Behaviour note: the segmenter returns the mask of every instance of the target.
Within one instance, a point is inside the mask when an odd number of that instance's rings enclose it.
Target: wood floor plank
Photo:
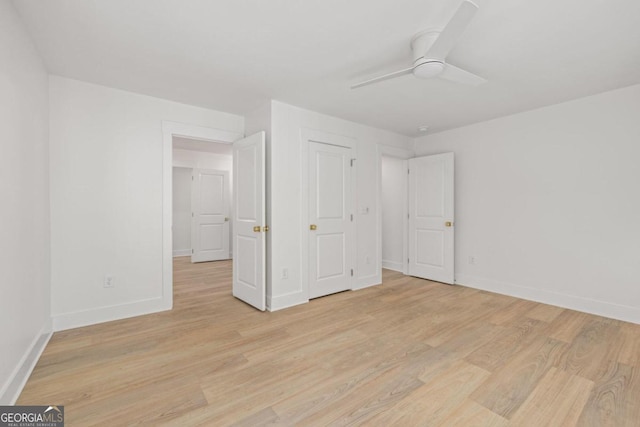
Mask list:
[[[486,344],[467,356],[465,360],[482,368],[489,371],[495,371],[501,367],[514,355],[528,346],[531,341],[535,339],[539,330],[545,326],[542,322],[532,319],[525,319],[512,326],[505,329],[503,334],[494,341]]]
[[[629,391],[629,382],[631,381],[633,373],[631,367],[615,362],[610,362],[607,368],[603,373],[594,387],[579,420],[578,424],[582,426],[593,426],[612,427],[624,425],[626,406],[626,396]]]
[[[566,343],[542,336],[526,349],[518,353],[514,357],[472,394],[471,398],[500,416],[509,419],[519,408],[529,396],[541,379],[556,362],[567,347]]]
[[[443,421],[435,425],[444,427],[457,426],[473,426],[496,427],[503,427],[508,425],[508,420],[502,417],[483,406],[470,399],[465,399],[465,401],[451,412]]]
[[[354,292],[343,292],[277,312],[259,312],[231,295],[231,261],[192,264],[187,257],[174,260],[174,310],[55,333],[21,394],[17,404],[64,404],[68,426],[100,424],[108,420],[109,425],[202,426],[382,425],[539,426],[612,425],[637,426],[640,415],[640,326],[464,287],[445,285],[383,269],[383,285]]]
[[[418,388],[404,399],[370,420],[372,425],[400,425],[409,426],[430,424],[437,425],[452,414],[466,399],[491,373],[468,363],[462,360],[458,360],[447,369],[428,383]]]
[[[551,368],[538,384],[531,394],[511,419],[510,425],[517,426],[575,426],[590,396],[594,383],[588,380],[556,368]]]

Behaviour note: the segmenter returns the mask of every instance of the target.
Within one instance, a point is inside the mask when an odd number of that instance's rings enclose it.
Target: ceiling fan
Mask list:
[[[425,79],[435,77],[458,83],[476,86],[485,83],[486,79],[454,66],[445,61],[447,56],[478,10],[478,6],[470,0],[464,0],[444,28],[440,30],[426,30],[415,35],[410,43],[413,54],[413,66],[397,71],[360,82],[350,87],[354,89],[412,73],[416,77]]]

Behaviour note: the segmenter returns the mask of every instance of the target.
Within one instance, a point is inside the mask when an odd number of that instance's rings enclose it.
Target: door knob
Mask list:
[[[261,227],[259,226],[254,226],[253,229],[254,232],[259,232],[257,233],[261,232]]]
[[[446,227],[450,227],[454,224],[450,221],[446,221],[445,224]]]
[[[318,227],[314,224],[311,224],[309,228],[311,230],[316,230],[317,228]]]
[[[227,218],[226,216],[224,219],[225,222],[228,222],[229,220],[228,216]]]
[[[269,230],[269,226],[267,225],[266,227],[265,225],[262,229],[263,232],[268,232]]]

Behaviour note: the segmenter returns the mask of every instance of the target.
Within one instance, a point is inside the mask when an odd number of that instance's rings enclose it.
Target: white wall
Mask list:
[[[186,256],[191,254],[191,175],[194,168],[229,171],[229,193],[232,189],[232,175],[233,159],[232,155],[227,155],[189,150],[172,149],[173,179],[173,215],[172,220],[173,252],[173,256]],[[229,246],[231,255],[233,250],[233,242],[231,224],[230,220],[230,238]],[[232,205],[229,211],[232,215]]]
[[[48,151],[48,82],[47,73],[33,44],[10,2],[6,0],[0,0],[0,108],[2,123],[2,137],[0,141],[0,248],[0,325],[2,329],[2,347],[0,351],[0,404],[13,404],[46,342],[51,331],[50,310]]]
[[[173,193],[173,198],[172,202],[173,210],[172,222],[173,252],[173,256],[186,256],[191,255],[191,222],[192,218],[191,213],[191,198],[192,168],[178,167],[173,167]]]
[[[163,141],[162,120],[243,133],[244,119],[238,116],[172,102],[54,76],[50,79],[50,128],[52,287],[52,308],[55,329],[63,329],[146,313],[169,308],[163,296],[162,278],[163,252],[162,206]],[[102,287],[105,274],[115,276],[115,287],[110,289]]]
[[[430,154],[453,151],[456,157],[456,282],[466,285],[640,323],[640,220],[640,167],[640,85],[630,87],[428,136],[415,141],[418,154]],[[475,265],[469,264],[469,256],[475,257]]]
[[[382,156],[381,161],[381,202],[382,246],[382,267],[402,272],[404,264],[405,242],[404,236],[405,230],[404,222],[407,210],[406,202],[407,180],[407,168],[406,161],[394,157]]]
[[[271,136],[269,168],[271,172],[271,266],[273,270],[270,278],[272,288],[268,303],[272,310],[306,302],[306,290],[302,288],[306,282],[302,268],[301,255],[307,250],[301,246],[302,235],[307,225],[301,215],[302,203],[302,174],[307,171],[302,169],[302,144],[301,133],[303,129],[311,129],[353,138],[357,141],[356,184],[356,236],[357,260],[355,268],[356,288],[379,284],[381,280],[381,254],[379,250],[379,174],[378,143],[408,149],[412,141],[408,137],[335,118],[274,101],[271,106]],[[284,268],[288,269],[288,279],[282,279],[280,273]],[[363,208],[368,208],[368,214],[362,214]]]

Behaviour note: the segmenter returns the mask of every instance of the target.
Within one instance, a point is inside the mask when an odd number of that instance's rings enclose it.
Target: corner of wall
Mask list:
[[[44,350],[53,334],[52,329],[52,319],[48,318],[40,332],[35,337],[13,372],[3,386],[0,392],[0,405],[15,405],[24,387]]]

